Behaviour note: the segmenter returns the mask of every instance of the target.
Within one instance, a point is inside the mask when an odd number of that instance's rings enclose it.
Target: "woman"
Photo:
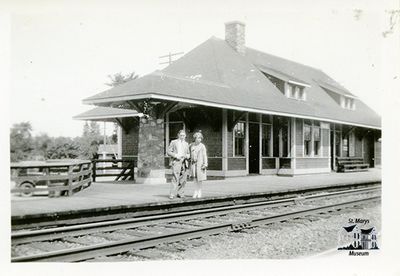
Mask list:
[[[190,145],[191,161],[191,173],[195,183],[195,189],[194,193],[193,198],[201,198],[202,181],[206,180],[206,169],[208,165],[208,162],[206,148],[202,142],[203,138],[201,131],[197,131],[193,136],[195,142]]]

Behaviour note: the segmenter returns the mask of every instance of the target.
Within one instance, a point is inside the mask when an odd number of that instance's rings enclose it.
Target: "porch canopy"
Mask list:
[[[143,114],[136,111],[132,109],[128,109],[105,107],[96,107],[73,117],[73,119],[80,120],[90,121],[113,122],[117,123],[125,132],[129,132],[133,125],[133,122],[139,117],[143,116]]]

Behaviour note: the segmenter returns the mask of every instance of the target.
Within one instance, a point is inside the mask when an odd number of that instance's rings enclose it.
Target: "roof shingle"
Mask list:
[[[328,85],[338,93],[345,95],[352,96],[350,92],[320,70],[261,52],[247,47],[245,56],[240,55],[231,48],[224,40],[212,37],[161,71],[157,71],[85,99],[83,103],[96,104],[110,104],[115,101],[151,97],[168,99],[173,98],[179,101],[196,101],[200,104],[214,104],[224,106],[228,106],[233,109],[245,109],[254,110],[258,112],[283,114],[288,116],[317,118],[321,120],[333,121],[376,128],[380,128],[380,117],[371,109],[358,99],[355,100],[356,110],[345,110],[321,87],[322,83]],[[279,72],[287,77],[311,85],[305,88],[307,95],[307,100],[303,101],[287,98],[261,73],[262,67]]]

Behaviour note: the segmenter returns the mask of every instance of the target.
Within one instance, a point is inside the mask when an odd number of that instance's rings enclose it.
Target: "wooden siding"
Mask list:
[[[232,158],[228,158],[228,170],[246,170],[246,158],[242,157],[230,157]]]
[[[303,137],[303,126],[302,119],[296,119],[296,135],[295,139],[296,149],[296,156],[298,157],[302,157],[303,155],[303,142],[304,144]]]
[[[208,169],[211,170],[222,170],[222,158],[220,157],[209,157],[208,160]]]
[[[329,163],[328,162],[329,158],[296,158],[296,168],[299,169],[304,169],[321,168],[325,168],[329,167]]]
[[[262,158],[262,169],[276,169],[276,158]]]

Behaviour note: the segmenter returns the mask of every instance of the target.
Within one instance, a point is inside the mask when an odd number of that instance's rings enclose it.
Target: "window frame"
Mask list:
[[[312,137],[313,145],[312,150],[314,158],[315,157],[321,157],[322,155],[321,144],[322,146],[322,134],[320,122],[316,123],[314,120],[312,123],[313,124],[312,129]],[[317,128],[319,132],[319,140],[315,140],[314,132]],[[316,146],[316,142],[318,142],[318,147],[317,147]],[[316,152],[316,148],[317,148],[317,153]]]
[[[273,157],[273,140],[272,123],[265,123],[261,122],[261,157],[264,158],[269,157]],[[264,144],[263,142],[264,126],[268,126],[269,128],[269,136],[268,149],[269,155],[264,155]]]
[[[306,96],[305,87],[298,85],[286,82],[287,89],[287,93],[286,94],[287,98],[304,101],[306,101]]]
[[[308,123],[304,120],[303,121],[303,156],[306,157],[312,157],[312,126],[312,122]],[[310,139],[308,140],[306,140],[305,130],[306,126],[310,128]],[[306,154],[306,141],[309,142],[309,154]]]
[[[235,157],[246,157],[246,149],[245,151],[246,145],[246,121],[242,120],[239,120],[235,125],[232,131],[232,135],[233,141],[232,145],[233,147],[232,156]],[[239,124],[242,123],[243,125],[243,138],[242,136],[243,142],[242,155],[237,155],[236,152],[236,134],[235,130],[238,124]]]

